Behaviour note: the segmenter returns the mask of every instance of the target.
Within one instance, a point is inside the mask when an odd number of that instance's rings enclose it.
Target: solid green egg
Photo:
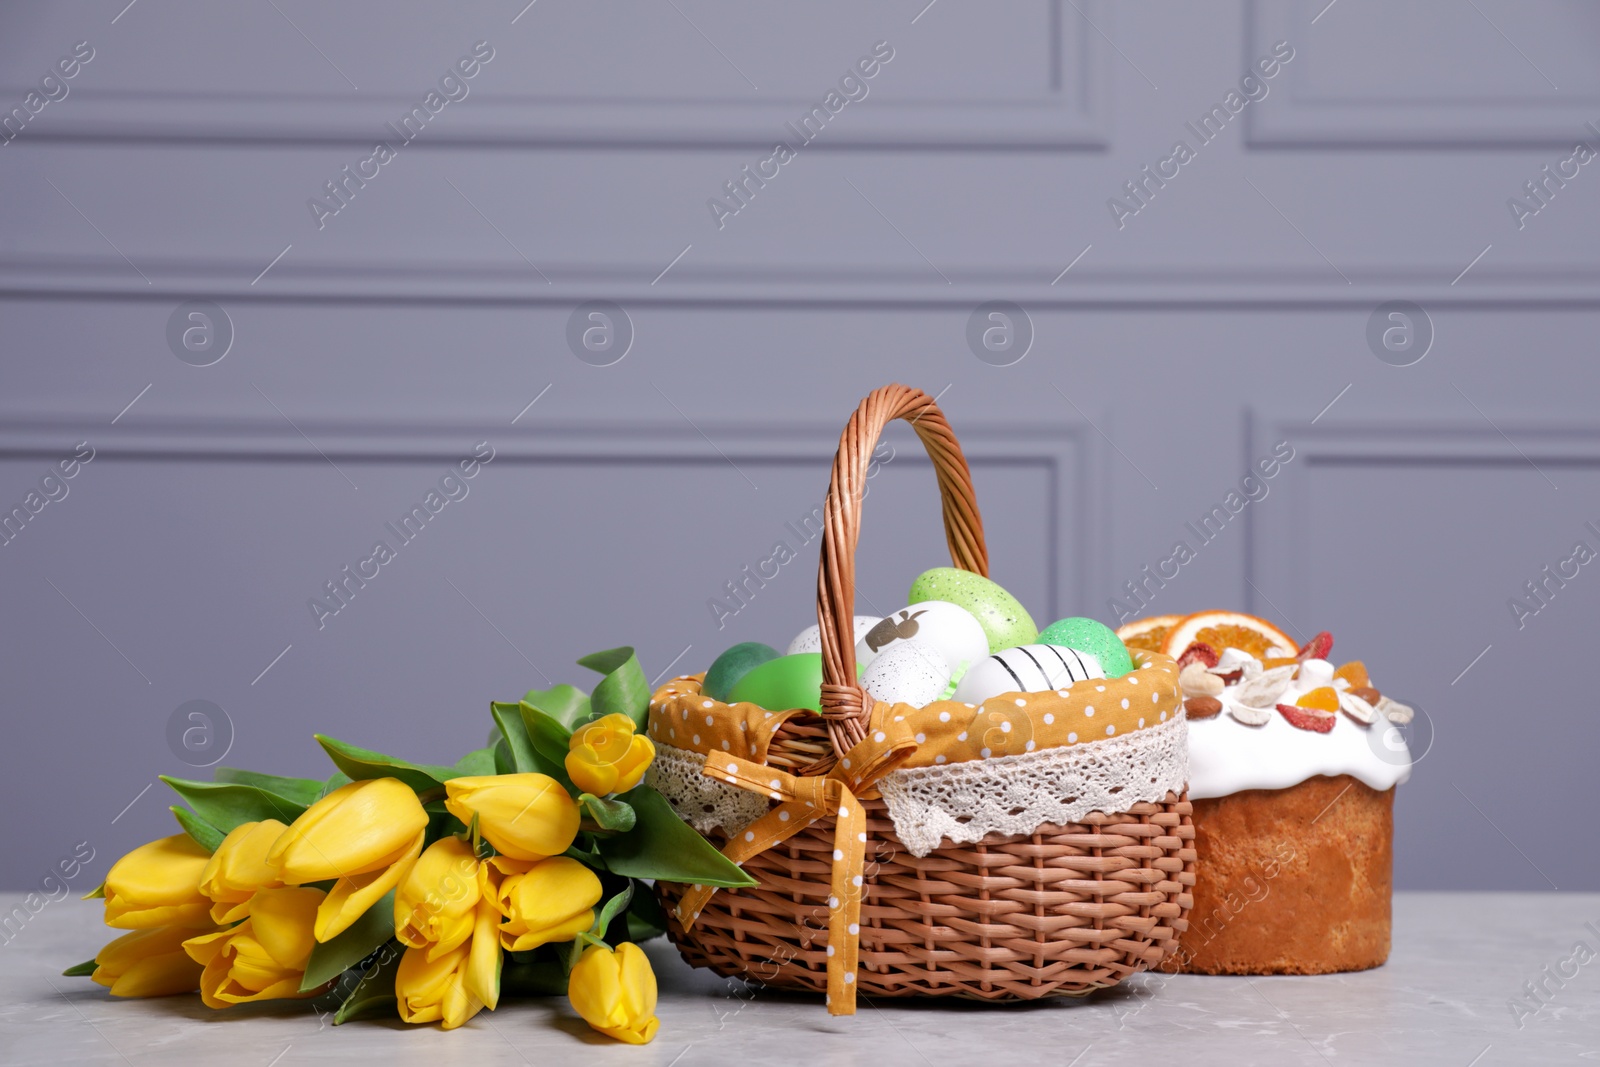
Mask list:
[[[821,653],[798,653],[769,660],[752,668],[731,688],[726,703],[748,702],[773,711],[803,708],[820,711],[820,690],[823,678]],[[862,673],[859,663],[857,673]]]
[[[1106,678],[1111,679],[1121,677],[1133,669],[1132,659],[1125,645],[1112,629],[1097,620],[1084,617],[1071,617],[1054,622],[1039,634],[1038,642],[1074,649],[1092,654],[1097,657]]]
[[[726,702],[732,689],[750,671],[764,663],[779,658],[779,653],[770,646],[759,642],[744,642],[729,648],[716,658],[707,670],[701,689],[704,695],[714,700]]]
[[[947,601],[962,607],[978,619],[984,630],[991,655],[1007,648],[1037,642],[1038,630],[1030,615],[1014,597],[997,583],[971,572],[952,567],[939,567],[923,572],[912,584],[908,600],[912,604],[933,600]]]

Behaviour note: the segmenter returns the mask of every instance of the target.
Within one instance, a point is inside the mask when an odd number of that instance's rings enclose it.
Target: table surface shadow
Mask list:
[[[687,967],[662,939],[646,945],[660,980],[660,1035],[645,1049],[619,1045],[589,1032],[563,998],[510,1001],[452,1033],[381,1020],[330,1027],[311,1002],[279,1002],[212,1013],[193,996],[119,1000],[86,979],[61,977],[63,967],[91,957],[108,937],[95,902],[49,902],[0,946],[0,1062],[10,1065],[115,1064],[258,1064],[269,1067],[330,1063],[524,1065],[561,1063],[657,1065],[909,1065],[991,1061],[998,1051],[1013,1063],[1090,1067],[1143,1054],[1191,1067],[1299,1064],[1441,1064],[1455,1067],[1600,1061],[1600,894],[1410,893],[1395,896],[1394,947],[1388,965],[1370,972],[1318,977],[1219,977],[1142,975],[1088,998],[1002,1006],[943,1000],[863,1000],[855,1017],[829,1017],[819,998],[766,992]],[[8,914],[23,897],[5,893],[0,906]]]

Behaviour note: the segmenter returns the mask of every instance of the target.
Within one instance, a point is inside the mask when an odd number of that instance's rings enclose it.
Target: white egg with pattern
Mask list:
[[[941,698],[949,686],[951,675],[944,657],[938,648],[920,642],[901,640],[884,649],[866,668],[862,679],[863,687],[874,700],[892,704],[904,703],[916,707],[922,707]]]
[[[1044,644],[1029,644],[1006,649],[975,664],[962,677],[952,699],[976,705],[1001,694],[1015,692],[1024,693],[1066,689],[1076,682],[1105,677],[1099,661],[1093,654],[1060,646]]]
[[[913,642],[936,649],[944,658],[948,674],[956,677],[989,654],[988,638],[980,621],[963,607],[944,601],[926,601],[906,606],[882,619],[859,639],[856,649],[857,663],[869,666],[881,655],[898,644]]]
[[[809,652],[821,653],[820,628],[819,624],[813,624],[800,632],[788,645],[785,654],[790,655]],[[853,638],[858,643],[868,631],[881,620],[876,616],[853,616]]]

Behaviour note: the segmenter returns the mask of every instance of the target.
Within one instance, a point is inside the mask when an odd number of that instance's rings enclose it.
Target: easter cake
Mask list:
[[[1377,968],[1387,960],[1390,943],[1393,788],[1408,778],[1412,759],[1397,728],[1411,720],[1414,710],[1379,693],[1358,660],[1336,667],[1329,660],[1333,638],[1320,632],[1302,646],[1267,621],[1231,612],[1210,611],[1188,616],[1160,616],[1129,623],[1117,632],[1130,648],[1162,651],[1177,660],[1189,729],[1190,794],[1203,873],[1197,881],[1191,924],[1163,969],[1205,974],[1316,974]]]

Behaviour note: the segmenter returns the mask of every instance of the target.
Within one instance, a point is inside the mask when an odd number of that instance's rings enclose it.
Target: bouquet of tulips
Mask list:
[[[183,833],[145,844],[119,859],[91,897],[104,898],[106,925],[129,931],[65,974],[88,976],[117,996],[159,996],[196,991],[211,1009],[280,998],[328,997],[335,1023],[395,1011],[405,1022],[458,1027],[503,996],[567,994],[575,1010],[596,1030],[625,1042],[647,1043],[657,1031],[655,976],[637,942],[662,934],[666,920],[645,878],[728,887],[755,883],[680,819],[661,795],[641,782],[656,752],[643,733],[650,690],[631,647],[591,654],[578,663],[603,675],[589,695],[567,684],[529,692],[517,703],[493,703],[490,742],[448,766],[412,763],[318,735],[337,771],[325,781],[219,768],[210,783],[163,777],[187,806],[172,808]]]

